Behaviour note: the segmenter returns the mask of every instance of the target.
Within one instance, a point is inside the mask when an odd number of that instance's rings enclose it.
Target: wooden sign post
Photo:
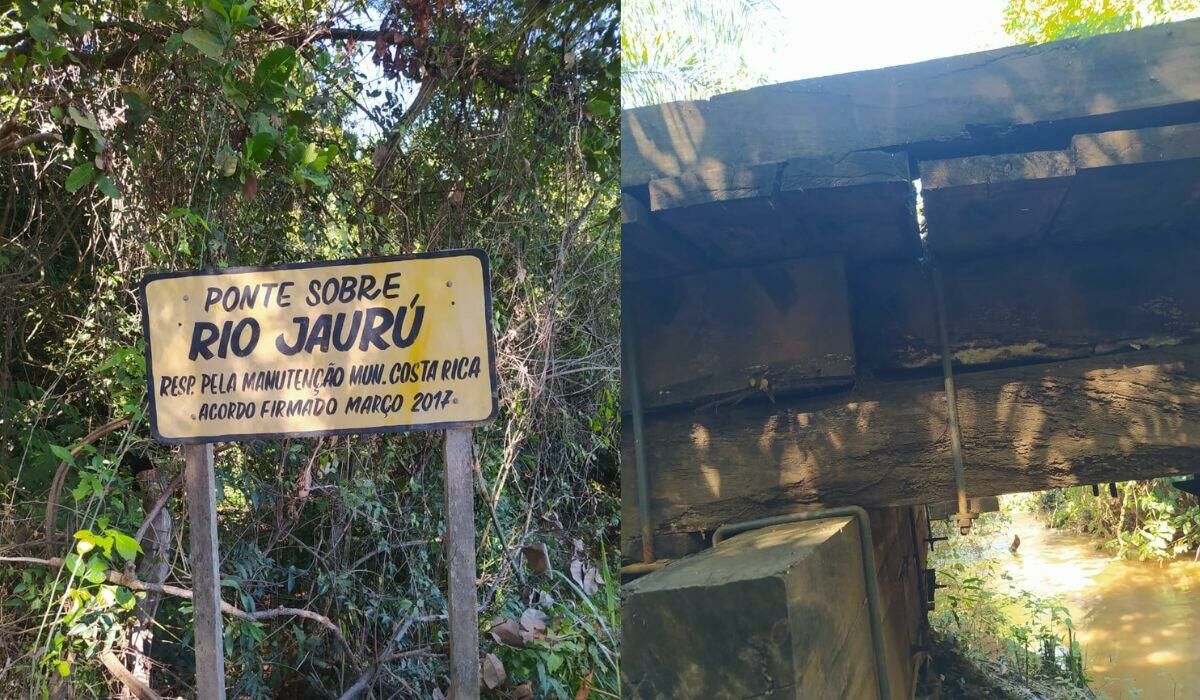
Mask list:
[[[465,700],[478,698],[480,685],[479,644],[479,629],[477,613],[475,533],[474,529],[473,480],[471,447],[472,431],[467,429],[450,429],[445,432],[444,465],[446,527],[444,545],[448,561],[448,622],[450,633],[450,658],[451,680],[449,700]]]
[[[184,445],[193,573],[197,688],[198,698],[224,700],[225,691],[216,500],[212,443],[276,437],[299,437],[424,430],[445,430],[446,555],[449,565],[447,596],[450,634],[451,699],[478,698],[480,678],[471,443],[471,428],[492,421],[498,409],[488,258],[482,250],[458,250],[416,255],[285,265],[276,267],[174,272],[146,276],[141,285],[151,431],[159,442]]]
[[[191,563],[195,628],[196,684],[198,698],[222,700],[226,697],[225,686],[219,564],[215,484],[212,443],[187,445],[183,448],[185,463],[185,484],[190,527]]]

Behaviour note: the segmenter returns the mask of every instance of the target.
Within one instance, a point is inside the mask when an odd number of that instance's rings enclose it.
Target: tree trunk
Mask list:
[[[130,631],[125,653],[133,676],[147,687],[153,687],[151,680],[151,654],[154,631],[153,624],[161,596],[154,592],[147,592],[135,605],[136,622]],[[152,519],[141,542],[143,553],[137,564],[137,577],[143,581],[162,584],[165,580],[170,568],[170,549],[173,520],[168,508],[162,507]],[[142,470],[136,475],[142,490],[143,509],[148,512],[162,495],[169,480],[157,469]],[[135,700],[136,696],[128,687],[122,687],[122,700]]]

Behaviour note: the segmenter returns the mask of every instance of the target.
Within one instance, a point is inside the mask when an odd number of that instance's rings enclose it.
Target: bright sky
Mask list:
[[[756,68],[765,66],[771,83],[898,65],[1006,46],[1013,42],[1002,32],[1004,0],[774,0],[782,15],[782,38],[775,53],[766,42],[751,47],[748,62]]]

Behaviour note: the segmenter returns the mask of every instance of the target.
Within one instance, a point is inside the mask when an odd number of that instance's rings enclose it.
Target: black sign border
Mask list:
[[[493,327],[490,258],[485,250],[472,248],[463,248],[423,253],[290,263],[277,265],[179,270],[145,275],[139,285],[138,295],[145,343],[146,378],[148,391],[150,428],[153,438],[160,443],[178,445],[288,438],[298,438],[337,435],[397,433],[432,431],[484,426],[492,422],[499,412],[498,381],[495,354],[495,340]],[[172,438],[164,436],[158,430],[149,319],[147,311],[146,288],[152,282],[163,279],[302,269],[348,265],[357,265],[465,256],[475,257],[481,263],[484,289],[484,312],[487,338],[492,406],[488,417],[479,420],[420,424],[278,433],[241,433],[215,436]]]

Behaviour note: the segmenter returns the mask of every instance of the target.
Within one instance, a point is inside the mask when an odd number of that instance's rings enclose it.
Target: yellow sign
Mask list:
[[[476,425],[494,419],[498,406],[491,314],[490,279],[487,255],[480,250],[457,250],[410,256],[292,264],[276,267],[174,272],[146,276],[141,287],[152,432],[157,440],[169,443],[195,443],[277,436],[300,436],[435,429]]]

